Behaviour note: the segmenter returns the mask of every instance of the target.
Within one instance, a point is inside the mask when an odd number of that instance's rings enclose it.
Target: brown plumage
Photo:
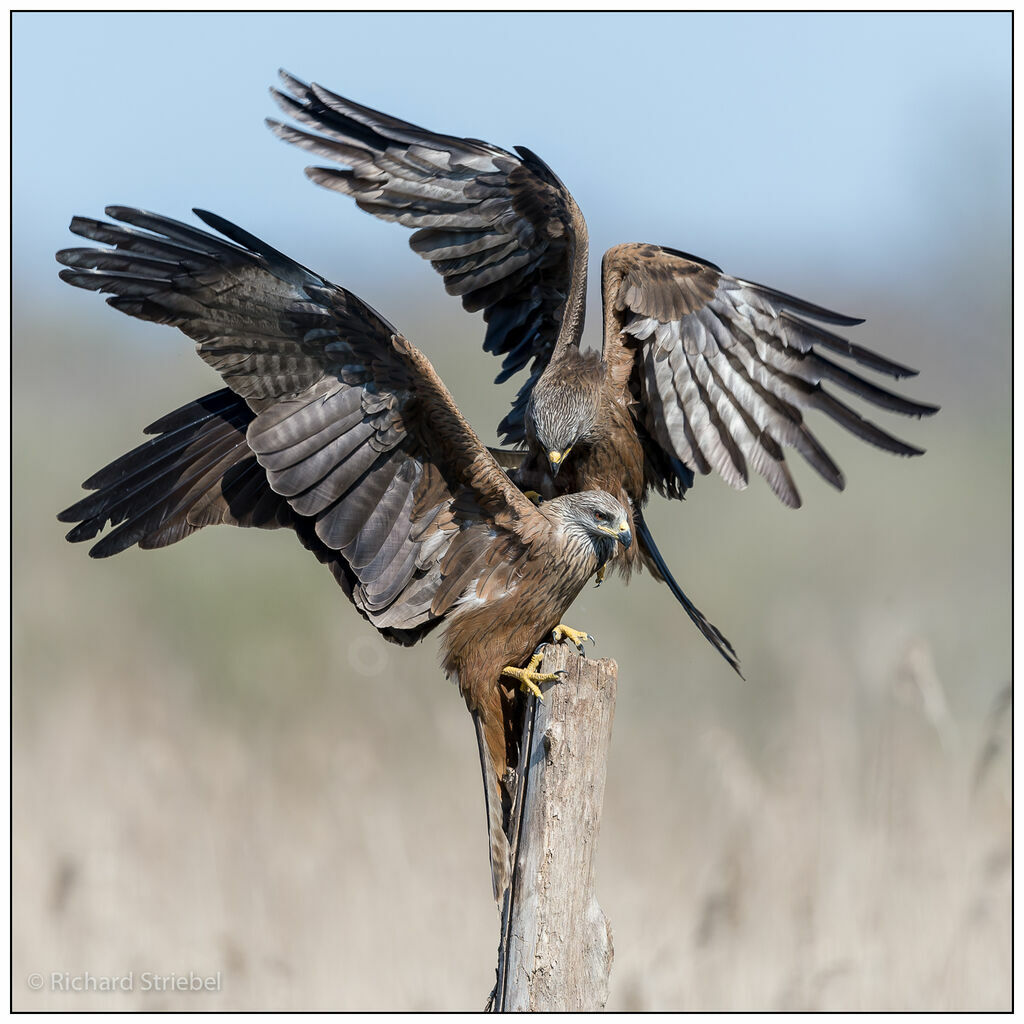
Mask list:
[[[522,666],[557,624],[586,581],[630,540],[626,512],[614,498],[600,491],[564,495],[537,507],[520,492],[467,424],[426,358],[369,306],[216,215],[196,213],[232,241],[145,211],[112,206],[106,213],[120,224],[75,217],[72,231],[113,248],[68,249],[58,253],[65,282],[111,295],[110,306],[140,319],[174,325],[196,341],[198,354],[220,373],[228,387],[186,405],[147,428],[157,437],[118,459],[85,482],[94,491],[58,516],[76,524],[68,540],[91,540],[109,523],[113,528],[89,552],[101,558],[136,544],[146,549],[168,545],[207,525],[219,524],[290,529],[330,570],[360,613],[390,641],[410,645],[444,622],[443,667],[456,680],[476,723],[486,793],[495,898],[507,886],[509,849],[503,829],[522,703],[500,677],[507,666]]]
[[[744,488],[752,468],[786,505],[797,508],[801,502],[782,453],[792,446],[834,487],[844,487],[843,475],[804,423],[804,412],[818,409],[860,438],[898,455],[917,455],[922,450],[900,441],[862,417],[821,385],[824,381],[892,412],[920,417],[938,408],[903,398],[834,363],[826,351],[898,379],[916,372],[847,341],[819,324],[850,326],[860,323],[772,289],[728,276],[710,262],[659,245],[623,244],[607,251],[602,264],[603,346],[601,357],[580,351],[588,258],[586,223],[568,191],[547,165],[523,146],[511,153],[484,142],[432,133],[281,73],[286,91],[273,91],[281,107],[307,130],[268,121],[278,136],[343,167],[307,167],[311,180],[352,197],[363,210],[417,229],[410,244],[443,275],[448,292],[461,296],[466,310],[482,310],[487,326],[484,349],[505,356],[498,382],[527,367],[531,371],[499,429],[506,442],[528,446],[517,481],[546,495],[590,488],[607,489],[629,509],[640,541],[619,567],[627,574],[639,561],[667,582],[694,622],[734,668],[738,664],[730,644],[685,596],[663,561],[640,512],[652,491],[682,499],[697,473],[717,472],[733,487]]]

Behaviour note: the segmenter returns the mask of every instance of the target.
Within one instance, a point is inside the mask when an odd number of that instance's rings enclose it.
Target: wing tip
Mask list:
[[[74,215],[69,223],[69,231],[77,235],[85,237],[90,237],[84,233],[88,226],[95,221],[93,218],[89,218],[79,215]]]
[[[293,75],[283,67],[278,67],[278,77],[287,86],[296,88],[299,91],[304,91],[310,88],[307,83]]]

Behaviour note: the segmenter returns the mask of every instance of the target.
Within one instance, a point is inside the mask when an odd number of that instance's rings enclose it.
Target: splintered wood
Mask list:
[[[531,697],[522,739],[523,765],[510,829],[513,852],[513,881],[504,903],[497,983],[491,1006],[498,1011],[577,1011],[602,1009],[606,1003],[613,952],[611,928],[594,893],[594,864],[600,825],[617,684],[617,665],[611,660],[592,661],[583,659],[565,643],[547,647],[541,671],[567,670],[560,683],[546,688],[543,703]]]

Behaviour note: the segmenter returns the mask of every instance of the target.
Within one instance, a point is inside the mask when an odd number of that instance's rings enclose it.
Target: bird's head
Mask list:
[[[629,525],[629,516],[620,502],[605,491],[592,490],[573,493],[553,500],[548,505],[560,503],[563,522],[579,536],[585,537],[593,546],[600,567],[613,557],[617,543],[628,549],[632,542],[632,535]]]
[[[526,413],[526,430],[528,442],[533,449],[543,452],[547,459],[552,475],[556,476],[573,448],[586,443],[595,426],[599,410],[600,389],[574,375],[566,376],[544,374],[534,387]]]

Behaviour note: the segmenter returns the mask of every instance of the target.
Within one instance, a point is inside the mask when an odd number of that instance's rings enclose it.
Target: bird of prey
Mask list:
[[[228,387],[189,403],[146,428],[157,436],[99,471],[83,485],[94,492],[58,515],[77,524],[68,534],[69,541],[91,540],[109,523],[113,528],[89,552],[101,558],[131,547],[162,548],[212,524],[293,529],[303,545],[328,567],[356,608],[386,639],[409,646],[443,622],[443,663],[473,712],[484,778],[495,898],[500,900],[510,878],[509,848],[504,829],[523,701],[515,700],[514,680],[533,689],[555,677],[540,673],[537,646],[550,634],[574,636],[559,621],[588,579],[632,541],[627,512],[612,495],[599,491],[563,495],[538,506],[517,489],[461,415],[428,360],[371,307],[215,214],[195,212],[224,238],[143,210],[113,206],[105,212],[118,223],[75,217],[70,230],[106,247],[65,249],[58,254],[62,279],[77,287],[110,294],[109,305],[139,319],[174,325],[195,341],[198,354],[220,374]]]
[[[784,447],[794,447],[827,482],[842,490],[844,475],[804,422],[804,413],[817,409],[855,435],[887,451],[908,456],[923,453],[867,420],[823,385],[827,383],[892,412],[919,417],[938,410],[882,388],[831,358],[833,354],[897,379],[917,372],[845,339],[822,324],[848,327],[862,323],[767,287],[729,276],[709,261],[654,244],[623,244],[606,251],[602,263],[603,345],[601,353],[581,350],[589,247],[585,220],[568,190],[545,162],[523,146],[509,152],[480,140],[436,134],[282,73],[285,91],[272,90],[278,103],[302,128],[267,120],[276,135],[336,165],[305,170],[314,182],[352,197],[362,210],[415,229],[409,244],[443,276],[446,288],[470,311],[483,310],[486,350],[504,357],[497,383],[528,369],[511,411],[498,426],[505,442],[527,448],[526,455],[504,457],[521,485],[546,496],[591,488],[608,490],[627,508],[639,542],[619,567],[626,574],[639,563],[666,582],[699,629],[738,671],[732,646],[687,598],[665,565],[641,513],[651,491],[682,499],[697,473],[716,472],[734,488],[745,488],[753,469],[786,506],[799,507],[800,498],[784,458]]]

